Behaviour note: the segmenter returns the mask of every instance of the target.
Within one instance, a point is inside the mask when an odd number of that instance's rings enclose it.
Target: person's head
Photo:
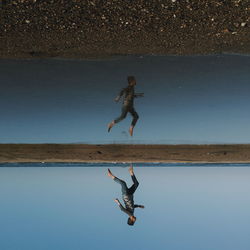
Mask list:
[[[131,226],[133,226],[136,220],[136,217],[134,216],[130,216],[128,219],[127,224]]]
[[[130,86],[135,86],[136,84],[136,80],[134,76],[129,76],[127,77],[128,83]]]

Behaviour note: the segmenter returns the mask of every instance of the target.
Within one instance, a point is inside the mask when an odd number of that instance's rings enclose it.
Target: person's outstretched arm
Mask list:
[[[136,205],[138,204],[134,205],[134,208],[145,208],[145,206],[143,205]]]
[[[123,95],[126,89],[127,88],[123,88],[115,99],[115,102],[119,102],[120,99]]]
[[[115,199],[115,201],[118,205],[121,210],[122,211],[128,215],[128,216],[132,216],[134,214],[132,214],[123,207],[123,206],[118,199]]]

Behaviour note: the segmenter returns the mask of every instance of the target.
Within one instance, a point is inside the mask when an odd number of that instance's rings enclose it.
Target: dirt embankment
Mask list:
[[[121,145],[117,144],[105,145],[68,144],[67,144],[0,144],[0,162],[233,162],[250,162],[250,145]]]

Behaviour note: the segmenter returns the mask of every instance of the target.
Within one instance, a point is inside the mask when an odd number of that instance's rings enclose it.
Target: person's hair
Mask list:
[[[134,81],[135,81],[135,77],[133,76],[128,76],[127,79],[129,84]]]
[[[131,220],[129,216],[127,223],[128,225],[133,226],[135,222],[136,221]]]

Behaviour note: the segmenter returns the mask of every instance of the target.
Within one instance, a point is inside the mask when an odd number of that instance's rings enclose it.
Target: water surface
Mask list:
[[[212,55],[210,56],[135,56],[115,57],[111,59],[95,60],[70,60],[48,59],[18,60],[0,60],[0,80],[1,84],[0,101],[0,142],[5,143],[74,143],[78,142],[98,144],[103,143],[113,143],[174,144],[240,143],[249,143],[250,139],[249,127],[250,119],[249,112],[250,100],[249,96],[250,88],[250,56],[230,55]],[[107,133],[107,124],[121,113],[121,103],[117,104],[113,101],[122,88],[127,86],[126,76],[135,74],[137,81],[136,92],[145,92],[145,97],[135,99],[135,107],[140,117],[136,126],[133,138],[130,137],[128,131],[131,121],[130,115],[123,121],[113,128],[111,133]]]
[[[250,248],[249,238],[250,222],[250,199],[249,195],[250,185],[250,168],[245,164],[233,165],[195,165],[169,164],[159,167],[148,164],[146,168],[139,164],[135,165],[135,172],[140,184],[135,194],[135,203],[146,205],[144,209],[137,209],[135,213],[137,220],[133,227],[126,225],[127,215],[122,213],[114,202],[114,198],[121,198],[120,187],[106,175],[108,164],[100,165],[94,164],[90,165],[72,164],[55,167],[45,164],[41,167],[36,164],[18,164],[6,165],[2,164],[0,170],[0,219],[1,223],[0,232],[0,250],[67,249],[170,249],[181,250],[185,249],[246,250]],[[111,164],[111,170],[119,177],[131,184],[127,166]]]

